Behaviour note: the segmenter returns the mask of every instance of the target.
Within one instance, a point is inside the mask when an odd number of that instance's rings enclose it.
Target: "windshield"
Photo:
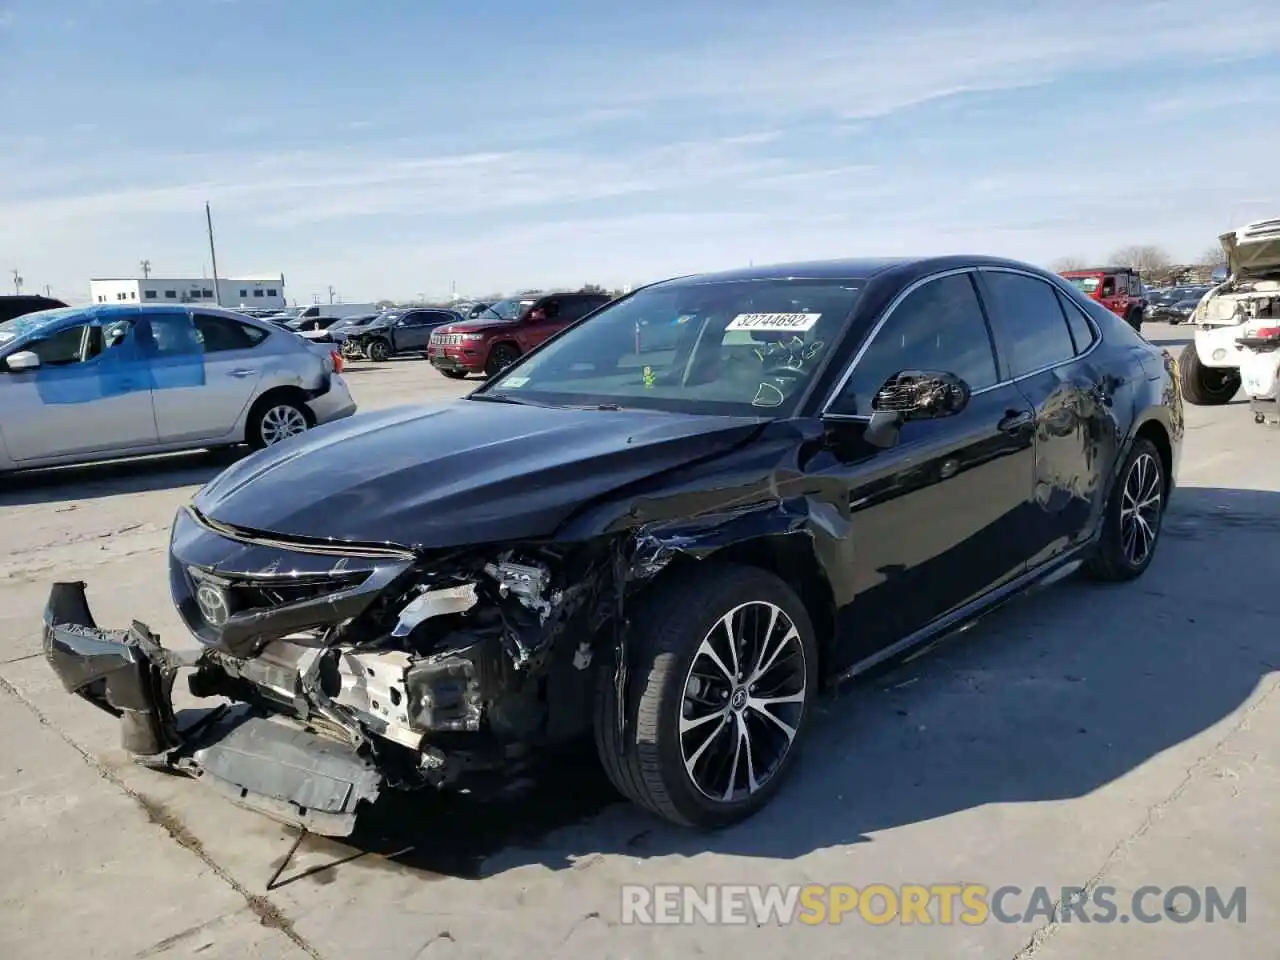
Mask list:
[[[38,331],[47,325],[78,312],[76,308],[59,308],[28,313],[0,323],[0,349],[17,339]]]
[[[516,320],[522,312],[536,302],[533,298],[513,298],[502,300],[483,308],[479,313],[480,317],[495,318],[506,320]]]
[[[1089,277],[1077,277],[1067,278],[1069,282],[1086,294],[1092,294],[1098,290],[1101,282],[1099,277],[1091,276]]]
[[[709,414],[788,417],[830,349],[839,339],[862,286],[860,281],[828,280],[758,280],[653,286],[605,308],[567,330],[472,396],[551,405],[611,405]]]

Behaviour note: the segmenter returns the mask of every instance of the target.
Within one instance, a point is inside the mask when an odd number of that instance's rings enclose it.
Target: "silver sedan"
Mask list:
[[[137,455],[247,443],[257,448],[272,445],[319,424],[352,415],[357,407],[340,372],[340,358],[288,331],[232,311],[194,306],[98,306],[41,311],[0,323],[0,472]]]

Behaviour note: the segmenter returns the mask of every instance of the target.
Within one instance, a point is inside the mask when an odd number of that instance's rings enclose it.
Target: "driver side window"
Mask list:
[[[86,336],[90,328],[88,324],[82,324],[64,329],[32,343],[25,348],[38,356],[42,367],[64,366],[82,362],[88,358]]]
[[[831,413],[869,417],[873,412],[871,404],[877,392],[891,376],[905,369],[946,372],[958,376],[974,391],[995,385],[999,379],[991,339],[972,280],[968,274],[958,274],[929,281],[909,294],[891,313],[857,363],[841,394],[831,408]]]

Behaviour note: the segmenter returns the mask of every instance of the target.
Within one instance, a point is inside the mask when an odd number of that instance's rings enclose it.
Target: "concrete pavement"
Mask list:
[[[960,638],[858,684],[828,703],[793,779],[768,810],[739,827],[707,837],[677,830],[614,800],[591,763],[566,761],[533,796],[505,807],[430,796],[406,798],[372,825],[358,847],[307,838],[270,892],[265,885],[290,850],[292,832],[226,802],[197,783],[129,765],[110,718],[64,693],[38,654],[38,616],[51,579],[84,578],[100,623],[144,620],[170,640],[183,636],[167,596],[163,554],[172,510],[227,461],[225,455],[176,458],[170,463],[74,470],[10,483],[0,496],[6,555],[0,558],[0,749],[0,955],[10,960],[92,957],[318,957],[322,958],[735,956],[749,950],[804,957],[1009,958],[1275,956],[1280,845],[1274,796],[1280,775],[1280,637],[1272,574],[1280,524],[1280,432],[1256,426],[1239,404],[1215,409],[1191,408],[1179,489],[1155,563],[1140,582],[1110,588],[1069,580],[992,616]],[[838,926],[620,926],[622,883],[809,883],[1115,887],[1120,903],[1143,885],[1247,887],[1247,922],[1011,923],[871,926],[855,917]],[[377,367],[358,363],[348,380],[363,407],[456,395],[464,389],[414,360]],[[1148,336],[1175,342],[1182,331],[1156,327]]]

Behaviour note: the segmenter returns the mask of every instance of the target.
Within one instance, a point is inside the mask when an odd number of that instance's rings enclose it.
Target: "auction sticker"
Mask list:
[[[738,314],[725,329],[729,331],[739,331],[802,332],[811,329],[822,316],[818,313],[754,313],[752,314]]]
[[[517,376],[508,378],[502,382],[502,385],[511,388],[519,388],[524,386],[529,382],[529,378]]]

